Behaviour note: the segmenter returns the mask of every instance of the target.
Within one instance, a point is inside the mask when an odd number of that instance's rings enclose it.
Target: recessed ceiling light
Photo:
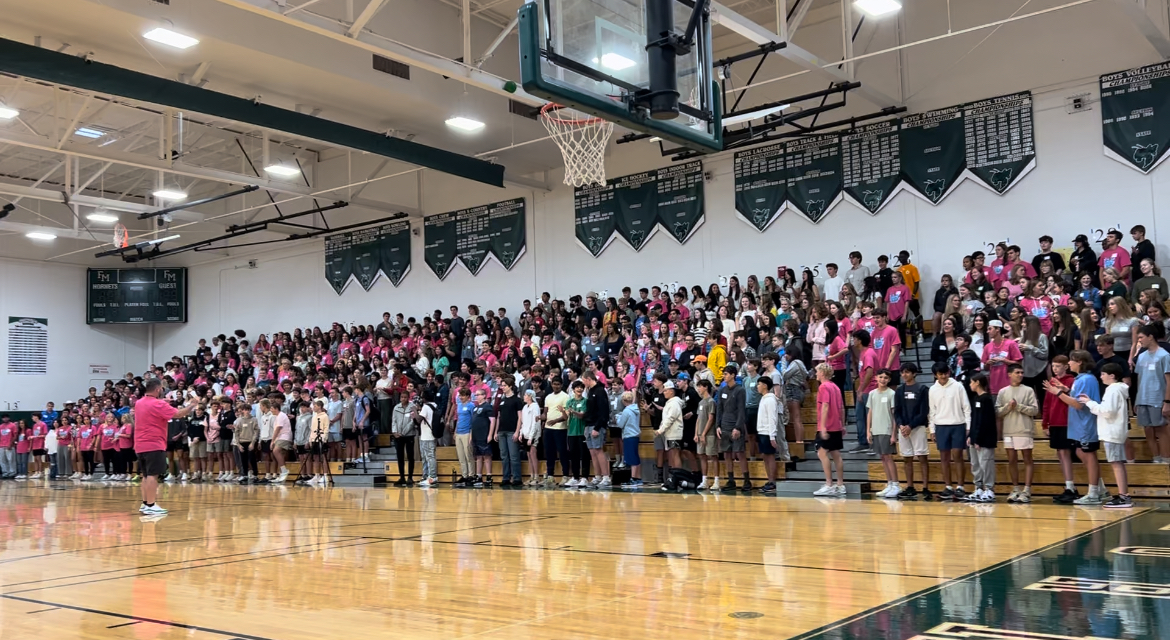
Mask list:
[[[40,232],[29,232],[25,234],[28,238],[36,240],[53,240],[57,238],[55,234]]]
[[[300,168],[282,164],[274,164],[265,167],[265,171],[272,174],[280,176],[294,176],[300,174]]]
[[[119,220],[118,216],[112,214],[104,210],[102,211],[96,211],[88,215],[87,214],[87,219],[94,222],[109,223],[114,223]]]
[[[164,189],[155,190],[152,195],[163,200],[182,200],[187,198],[187,194],[185,192],[175,189]]]
[[[610,52],[602,55],[601,60],[602,65],[610,69],[619,71],[634,66],[636,62],[619,54]]]
[[[87,127],[79,127],[74,133],[79,136],[92,139],[96,139],[105,135],[105,132],[100,130]]]
[[[197,44],[200,40],[160,27],[147,32],[142,36],[147,39],[174,47],[180,49],[186,49]]]
[[[762,119],[769,115],[782,111],[790,106],[787,104],[757,110],[726,118],[721,121],[724,126],[730,126],[746,122]]]
[[[896,0],[856,0],[854,4],[859,9],[872,16],[877,17],[900,10],[902,6],[900,2]]]
[[[446,120],[447,126],[467,132],[474,132],[484,128],[485,124],[482,122],[468,118],[458,116]]]
[[[19,111],[11,108],[0,106],[0,120],[9,120],[14,118],[19,115]]]

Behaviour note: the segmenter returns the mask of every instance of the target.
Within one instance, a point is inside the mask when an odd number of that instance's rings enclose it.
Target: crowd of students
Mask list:
[[[28,424],[0,422],[0,466],[5,477],[92,478],[99,463],[107,480],[135,480],[133,405],[151,378],[162,381],[162,396],[176,406],[197,400],[191,415],[171,422],[167,445],[168,481],[285,482],[290,460],[300,460],[302,484],[329,483],[327,461],[363,462],[375,434],[390,434],[398,454],[399,486],[414,485],[416,452],[422,463],[420,487],[437,487],[436,446],[455,446],[461,473],[456,486],[492,486],[492,458],[502,460],[501,486],[609,487],[617,467],[629,488],[643,485],[638,445],[644,420],[654,429],[654,483],[666,480],[672,468],[697,472],[697,489],[753,490],[746,461],[761,458],[768,476],[760,491],[775,492],[777,461],[789,460],[787,442],[804,437],[801,406],[816,377],[816,445],[827,479],[817,495],[842,495],[846,389],[854,390],[858,452],[880,456],[891,480],[881,497],[933,497],[928,488],[928,430],[940,449],[945,487],[937,497],[994,500],[994,447],[1007,448],[1014,487],[1008,501],[1030,501],[1034,416],[1041,416],[1069,483],[1062,501],[1104,501],[1095,470],[1097,443],[1105,440],[1107,458],[1124,486],[1125,430],[1117,437],[1118,393],[1134,405],[1157,463],[1170,459],[1160,394],[1166,394],[1166,376],[1152,375],[1170,360],[1157,346],[1169,321],[1162,305],[1167,290],[1142,227],[1134,227],[1132,252],[1120,247],[1121,232],[1110,231],[1098,256],[1080,235],[1067,262],[1045,235],[1038,255],[1026,263],[1018,246],[997,245],[992,263],[981,251],[964,258],[961,278],[943,275],[933,302],[932,387],[917,385],[917,366],[900,362],[903,344],[923,339],[919,272],[904,250],[893,263],[883,255],[872,273],[859,251],[850,252],[848,269],[826,264],[827,279],[818,284],[811,270],[778,269],[777,277],[731,277],[707,287],[654,286],[613,296],[591,292],[555,301],[547,291],[516,313],[455,307],[417,318],[385,313],[378,325],[301,329],[250,338],[242,331],[201,341],[194,353],[108,383],[56,412],[51,405]],[[1081,498],[1072,484],[1072,451],[1091,469],[1089,493]],[[962,489],[964,448],[977,475],[974,493]],[[910,485],[903,491],[894,474],[894,450],[904,458]],[[914,487],[914,461],[925,478],[921,495]],[[1108,502],[1129,501],[1125,486]],[[530,477],[522,478],[521,458],[529,461]],[[1024,480],[1017,479],[1017,458],[1023,458]],[[1080,380],[1096,373],[1100,386]]]

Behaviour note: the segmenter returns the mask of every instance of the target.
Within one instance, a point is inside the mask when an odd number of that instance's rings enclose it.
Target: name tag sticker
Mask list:
[[[905,398],[909,400],[917,399],[916,398],[916,393],[912,392],[909,392],[905,393]]]
[[[1152,363],[1148,365],[1148,370],[1152,371],[1156,371],[1156,364],[1154,363]]]
[[[880,399],[883,404],[888,404],[889,399],[884,397]]]
[[[727,393],[723,393],[722,395],[722,399],[726,399],[728,398],[728,394]]]
[[[1160,284],[1158,283],[1151,283],[1153,284],[1151,286],[1155,289],[1160,289]]]
[[[979,408],[981,407],[981,403],[980,402],[976,402],[975,404],[975,408]]]

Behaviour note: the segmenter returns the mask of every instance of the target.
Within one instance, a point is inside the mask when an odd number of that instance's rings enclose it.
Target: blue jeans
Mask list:
[[[16,471],[17,475],[27,475],[29,467],[30,455],[29,453],[17,453],[16,456],[17,459],[16,464]]]
[[[868,448],[869,444],[866,431],[867,427],[867,407],[868,393],[863,393],[858,396],[855,390],[856,403],[855,406],[855,415],[857,430],[857,435],[858,445],[862,447]]]
[[[513,437],[516,432],[499,432],[497,436],[502,464],[502,478],[506,480],[510,479],[520,481],[522,475],[520,457],[519,444]]]

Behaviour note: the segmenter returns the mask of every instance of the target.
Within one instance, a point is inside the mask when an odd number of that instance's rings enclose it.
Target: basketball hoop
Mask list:
[[[124,248],[128,246],[128,229],[123,225],[119,223],[114,226],[114,238],[113,243],[115,247]]]
[[[565,164],[564,183],[576,187],[594,184],[605,185],[604,152],[613,131],[613,122],[600,118],[588,117],[582,113],[551,102],[543,106],[540,113],[540,119],[560,150]]]

